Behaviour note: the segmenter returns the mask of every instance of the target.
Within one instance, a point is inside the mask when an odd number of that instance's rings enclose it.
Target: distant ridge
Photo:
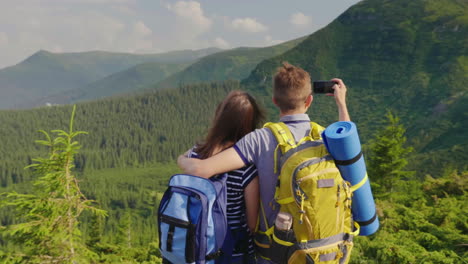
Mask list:
[[[241,80],[247,77],[257,64],[264,60],[281,54],[301,43],[307,37],[302,37],[267,47],[256,48],[250,47],[241,47],[212,54],[202,58],[186,68],[182,71],[175,74],[153,86],[158,89],[179,86],[184,84],[188,84],[200,82],[229,80]]]
[[[136,53],[114,52],[97,50],[80,52],[71,52],[61,53],[44,50],[40,50],[30,56],[23,61],[18,64],[20,64],[24,62],[33,63],[42,57],[52,56],[57,58],[60,60],[68,60],[74,63],[83,63],[96,62],[101,63],[106,60],[110,59],[116,61],[122,60],[126,58],[138,58],[137,61],[143,62],[157,58],[158,62],[177,63],[197,59],[223,50],[222,49],[211,47],[197,50],[186,49],[182,50],[170,51],[162,53]],[[122,63],[126,63],[125,61],[121,61]],[[134,64],[129,62],[128,62],[130,64]]]
[[[28,103],[29,106],[40,106],[48,103],[57,104],[67,104],[90,100],[94,100],[105,97],[117,95],[125,95],[136,92],[143,92],[155,89],[171,88],[178,87],[185,84],[190,84],[199,82],[233,80],[241,80],[249,75],[252,69],[260,62],[265,59],[282,53],[293,47],[302,41],[306,37],[303,37],[268,47],[258,48],[246,47],[236,48],[229,50],[216,52],[192,61],[194,63],[178,63],[178,61],[168,61],[167,63],[153,62],[143,63],[113,74],[79,88],[74,89],[70,91],[60,92],[53,95],[36,100],[34,104]],[[168,58],[172,59],[176,58],[176,54],[168,53]]]
[[[146,63],[142,63],[125,70],[112,74],[89,84],[83,87],[77,88],[70,91],[63,92],[46,97],[29,104],[31,106],[41,106],[49,104],[70,104],[78,102],[88,101],[118,95],[125,95],[138,92],[150,85],[152,85],[175,73],[180,71],[187,67],[188,63],[170,63],[148,62]]]
[[[42,50],[37,52],[18,64],[0,70],[0,109],[20,107],[27,107],[29,103],[44,97],[84,86],[114,73],[124,70],[139,64],[149,62],[172,63],[189,63],[201,57],[220,51],[220,49],[214,48],[210,48],[195,51],[191,50],[173,51],[165,53],[155,54],[141,54],[119,53],[96,51],[72,53],[54,53]]]

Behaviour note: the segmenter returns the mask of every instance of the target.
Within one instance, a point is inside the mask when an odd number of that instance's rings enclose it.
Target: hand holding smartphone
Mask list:
[[[333,86],[338,83],[333,81],[314,81],[313,84],[313,93],[316,94],[334,94],[334,91]]]

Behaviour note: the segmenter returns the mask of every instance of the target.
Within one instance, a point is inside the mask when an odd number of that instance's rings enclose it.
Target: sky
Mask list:
[[[79,52],[95,50],[136,53],[158,53],[176,50],[215,47],[226,49],[238,47],[263,47],[273,45],[310,34],[327,25],[352,5],[356,4],[359,0],[199,0],[190,1],[148,0],[0,0],[0,69],[20,62],[41,49],[58,53],[69,52]]]

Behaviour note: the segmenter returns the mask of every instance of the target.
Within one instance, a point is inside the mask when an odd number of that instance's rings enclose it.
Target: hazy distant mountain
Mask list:
[[[29,103],[30,106],[38,106],[54,104],[67,104],[113,96],[127,94],[138,91],[156,83],[173,74],[182,70],[190,64],[186,63],[178,63],[180,64],[170,63],[148,62],[146,63],[142,63],[120,72],[114,73],[99,80],[82,87],[56,94],[36,100],[32,103]]]
[[[219,51],[219,49],[213,48],[193,51],[189,50],[176,51],[158,54],[137,54],[115,53],[98,51],[74,53],[53,53],[46,51],[39,51],[17,65],[5,68],[0,71],[0,108],[28,107],[27,103],[33,102],[35,100],[65,91],[69,91],[73,89],[85,86],[109,75],[129,68],[138,64],[149,62],[168,63],[175,64],[192,62],[199,58]]]
[[[269,47],[256,48],[242,47],[216,53],[202,58],[182,71],[170,76],[153,87],[160,88],[174,87],[183,84],[188,84],[198,82],[210,81],[233,80],[241,80],[247,77],[257,64],[264,60],[281,54],[299,44],[306,37],[303,37]]]
[[[304,37],[273,46],[261,48],[237,48],[230,50],[218,52],[201,58],[192,64],[182,63],[178,64],[144,63],[123,71],[115,73],[111,75],[82,87],[74,89],[70,91],[61,92],[35,101],[34,104],[28,103],[29,106],[33,105],[36,106],[48,104],[67,104],[81,101],[97,99],[103,97],[129,93],[144,90],[179,87],[182,84],[188,84],[197,82],[212,81],[216,81],[232,79],[240,80],[248,76],[251,71],[257,64],[263,60],[280,54],[295,46],[306,38]]]

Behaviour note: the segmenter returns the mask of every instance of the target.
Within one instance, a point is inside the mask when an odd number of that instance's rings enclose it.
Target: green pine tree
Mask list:
[[[93,214],[95,215],[90,216],[89,225],[89,230],[88,235],[87,242],[86,242],[89,247],[95,249],[102,240],[103,216],[102,218],[100,215]]]
[[[47,140],[36,140],[37,143],[47,146],[50,150],[48,157],[34,159],[33,164],[27,167],[33,168],[39,177],[34,184],[36,188],[34,194],[20,194],[15,192],[3,193],[0,206],[12,206],[16,211],[18,224],[12,224],[1,228],[2,235],[7,239],[16,243],[20,246],[21,252],[4,257],[4,263],[88,263],[97,256],[88,248],[82,240],[82,235],[78,226],[79,222],[78,218],[85,210],[97,215],[105,216],[106,212],[93,206],[94,201],[87,199],[80,190],[77,179],[73,174],[74,158],[80,148],[78,142],[74,140],[76,136],[87,133],[82,131],[73,131],[73,125],[75,110],[74,106],[72,113],[68,132],[61,130],[55,130],[51,131],[57,136],[52,139],[47,132],[41,130]]]
[[[408,164],[407,157],[413,151],[413,147],[405,147],[406,139],[404,126],[400,123],[400,119],[390,112],[386,114],[388,124],[385,128],[377,133],[375,137],[370,143],[370,152],[368,156],[369,158],[367,166],[368,171],[374,180],[376,189],[376,193],[383,193],[392,192],[395,185],[403,178],[413,176],[414,172],[405,170],[406,165]]]
[[[127,209],[120,218],[120,219],[117,232],[117,236],[116,240],[117,244],[121,245],[125,248],[132,248],[132,216],[129,210],[130,209]]]

